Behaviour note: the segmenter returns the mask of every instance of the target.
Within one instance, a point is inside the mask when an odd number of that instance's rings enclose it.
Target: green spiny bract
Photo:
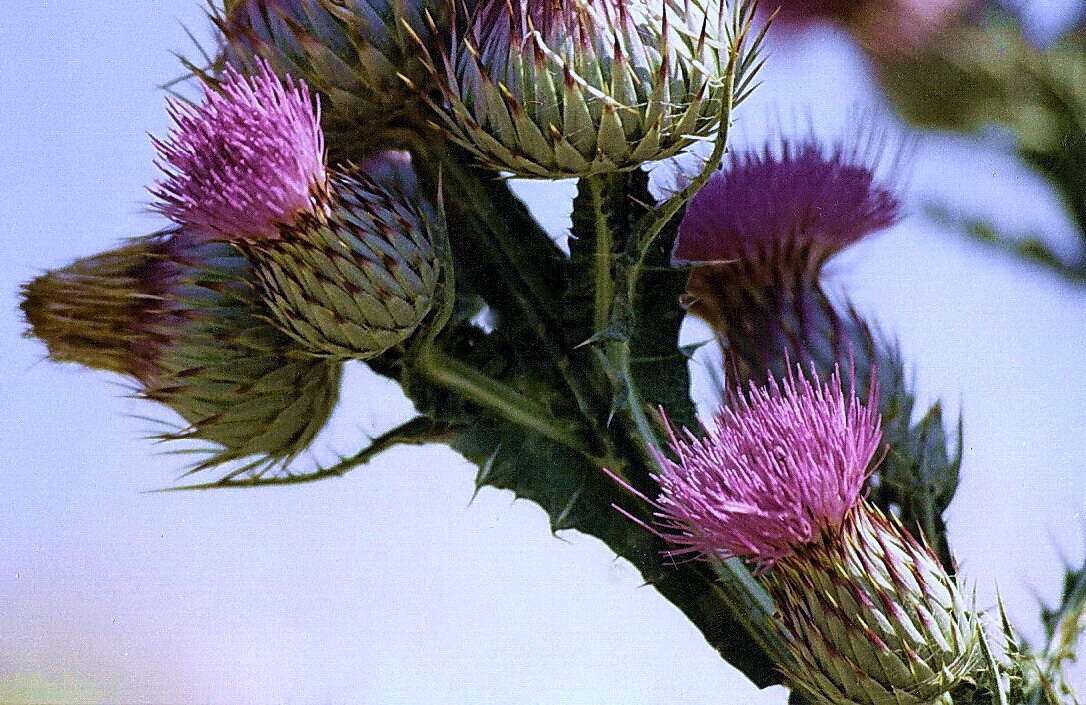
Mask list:
[[[455,18],[451,46],[429,63],[446,105],[432,104],[443,116],[449,136],[487,167],[531,178],[578,177],[624,170],[674,155],[695,140],[717,131],[723,98],[730,89],[723,77],[727,69],[723,0],[695,0],[681,4],[673,0],[621,2],[610,0],[489,0]]]
[[[322,96],[323,122],[332,162],[363,158],[388,146],[387,128],[418,105],[418,90],[428,90],[429,76],[418,59],[414,45],[407,42],[405,24],[411,26],[414,34],[430,37],[420,14],[428,3],[409,0],[228,0],[223,14],[214,18],[223,36],[223,59],[249,73],[258,72],[257,56],[267,60],[276,72],[303,80]],[[430,11],[440,17],[444,2],[439,2]]]
[[[971,684],[982,669],[982,632],[979,617],[929,549],[913,538],[897,522],[866,503],[853,510],[840,534],[826,534],[821,542],[805,546],[794,555],[778,562],[766,576],[767,586],[779,609],[781,635],[795,662],[782,667],[790,681],[817,705],[926,705],[952,703],[951,692],[965,684]]]
[[[136,380],[139,396],[162,403],[181,416],[187,425],[179,431],[160,435],[164,439],[188,439],[212,443],[208,458],[196,466],[198,470],[256,455],[244,469],[288,463],[309,445],[329,417],[338,397],[340,365],[302,355],[292,341],[266,322],[268,311],[253,291],[248,263],[231,245],[203,242],[176,234],[143,238],[115,250],[79,260],[68,267],[42,275],[24,287],[23,309],[33,334],[46,342],[51,358],[129,375]]]
[[[436,245],[443,239],[444,224],[439,215],[417,192],[410,194],[395,180],[376,181],[361,171],[333,174],[328,204],[302,216],[277,239],[245,244],[246,250],[254,264],[261,291],[280,329],[312,354],[345,359],[370,359],[408,338],[418,328],[435,303],[441,271]]]

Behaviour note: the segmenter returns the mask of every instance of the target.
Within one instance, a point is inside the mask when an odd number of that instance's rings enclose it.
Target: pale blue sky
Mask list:
[[[43,346],[20,338],[16,288],[35,274],[156,228],[160,221],[142,212],[143,188],[155,176],[147,132],[162,133],[167,124],[161,94],[153,88],[180,71],[169,50],[188,48],[179,20],[204,31],[198,0],[113,0],[103,3],[32,0],[14,3],[0,19],[0,243],[0,346],[9,371],[0,378],[0,635],[0,703],[26,698],[59,702],[132,703],[643,704],[766,705],[784,703],[781,691],[758,693],[718,659],[683,618],[595,540],[569,533],[552,538],[540,509],[487,489],[470,504],[473,470],[450,451],[434,448],[399,450],[340,480],[296,488],[196,494],[145,494],[174,480],[181,464],[145,441],[147,404],[126,399],[116,377],[43,361]],[[1086,292],[968,244],[915,215],[904,224],[855,248],[834,264],[836,284],[900,338],[925,396],[964,406],[967,442],[962,488],[949,513],[952,539],[966,574],[987,606],[997,584],[1015,617],[1032,636],[1038,633],[1031,589],[1051,597],[1059,582],[1057,547],[1076,560],[1082,553],[1086,408]],[[948,202],[1011,226],[1048,228],[1057,240],[1072,235],[1052,195],[1011,157],[967,140],[932,136],[922,139],[910,178],[914,212],[926,198]],[[741,111],[739,133],[757,139],[769,110],[809,112],[824,133],[846,128],[849,107],[878,102],[859,55],[833,32],[821,32],[774,53],[756,98]],[[365,433],[378,433],[411,411],[394,386],[353,369],[340,408],[317,454],[354,450]],[[557,235],[565,226],[566,209],[539,195],[569,196],[570,184],[528,184],[522,189]]]

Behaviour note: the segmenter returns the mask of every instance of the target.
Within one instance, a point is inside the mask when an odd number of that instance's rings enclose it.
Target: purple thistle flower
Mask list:
[[[766,386],[751,385],[747,394],[733,393],[730,406],[723,409],[703,439],[686,430],[680,436],[669,425],[670,445],[679,462],[671,461],[661,452],[656,453],[662,471],[656,476],[662,492],[655,504],[659,535],[680,546],[671,555],[694,553],[719,558],[744,557],[763,571],[803,546],[820,540],[826,531],[839,528],[850,511],[860,503],[864,484],[882,439],[875,382],[865,405],[850,387],[847,399],[837,370],[826,383],[814,382],[800,370],[779,381],[773,377]]]
[[[245,77],[232,67],[227,69],[218,90],[206,89],[203,103],[197,107],[170,100],[168,111],[176,124],[165,141],[152,138],[162,160],[156,163],[166,176],[149,189],[158,200],[154,207],[193,235],[207,239],[247,240],[278,239],[280,226],[292,224],[299,213],[312,211],[327,182],[319,104],[303,81],[277,77],[262,59],[254,76]]]
[[[877,182],[874,164],[858,146],[839,143],[828,149],[810,136],[796,142],[782,136],[776,149],[769,143],[761,150],[734,151],[726,168],[714,174],[706,185],[692,199],[681,224],[672,256],[675,263],[712,263],[756,260],[770,264],[791,264],[790,270],[815,274],[823,262],[839,250],[869,234],[895,224],[900,218],[900,203],[892,192]]]

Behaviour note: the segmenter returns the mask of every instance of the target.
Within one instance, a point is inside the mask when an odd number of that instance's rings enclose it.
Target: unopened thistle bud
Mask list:
[[[977,617],[932,552],[862,499],[862,487],[875,459],[881,438],[875,391],[862,404],[853,391],[846,395],[836,374],[823,384],[795,374],[736,396],[704,438],[671,435],[676,462],[660,455],[660,496],[656,503],[660,535],[680,546],[675,554],[693,552],[714,561],[738,556],[755,565],[778,610],[777,628],[791,658],[780,665],[791,683],[817,705],[927,705],[948,702],[949,692],[974,676],[980,664],[982,635]]]
[[[278,73],[301,79],[321,95],[325,111],[322,122],[329,137],[329,147],[334,161],[363,158],[382,148],[383,129],[411,110],[429,81],[429,74],[418,59],[414,44],[407,39],[404,23],[411,27],[411,32],[428,38],[428,25],[421,19],[425,7],[433,4],[432,15],[440,19],[448,3],[413,0],[228,0],[224,13],[215,19],[223,36],[225,62],[249,74],[260,74],[263,59]]]
[[[178,234],[139,239],[126,246],[78,261],[65,268],[42,275],[25,286],[22,306],[32,334],[46,342],[51,358],[128,375],[136,380],[140,396],[165,404],[188,424],[180,431],[162,436],[209,442],[218,446],[200,468],[253,456],[252,467],[288,462],[310,444],[329,416],[338,397],[340,365],[300,354],[290,340],[264,321],[269,312],[252,290],[248,262],[231,246]]]
[[[385,185],[358,169],[338,173],[325,167],[317,105],[304,85],[287,77],[284,84],[265,64],[259,74],[248,78],[229,70],[218,94],[209,90],[202,106],[174,110],[178,124],[168,141],[158,143],[167,177],[154,188],[160,210],[184,227],[212,237],[237,243],[253,263],[255,278],[281,329],[313,355],[363,359],[374,357],[413,334],[432,307],[441,268],[435,245],[443,236],[441,218],[415,188],[404,154],[385,156],[370,166],[385,175]]]
[[[564,178],[614,172],[670,156],[717,129],[724,86],[725,56],[722,0],[696,0],[680,5],[664,0],[484,0],[470,13],[460,12],[449,49],[432,65],[448,107],[439,106],[451,137],[488,167],[528,178]]]
[[[915,540],[897,521],[866,502],[850,514],[839,532],[778,563],[766,577],[766,585],[779,610],[781,631],[795,662],[783,668],[790,681],[818,705],[952,705],[951,691],[966,682],[975,683],[983,666],[980,640],[984,638],[979,617],[927,545]]]

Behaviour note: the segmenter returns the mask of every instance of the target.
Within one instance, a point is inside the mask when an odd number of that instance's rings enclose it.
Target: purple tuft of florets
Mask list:
[[[218,91],[207,88],[202,105],[194,106],[171,100],[168,110],[176,125],[165,140],[153,139],[161,159],[156,163],[166,176],[151,188],[157,210],[184,227],[189,234],[207,239],[244,240],[277,239],[281,225],[290,225],[299,213],[313,210],[316,197],[326,186],[323,134],[319,124],[320,106],[304,82],[276,76],[266,62],[261,62],[257,74],[247,77],[228,67]]]
[[[681,435],[670,429],[670,446],[679,461],[675,462],[658,451],[660,496],[655,503],[658,534],[679,546],[671,555],[697,554],[719,558],[744,557],[762,571],[841,525],[848,513],[861,502],[863,488],[882,438],[875,383],[865,404],[860,402],[853,389],[843,392],[838,371],[824,384],[799,372],[761,387],[752,384],[747,394],[737,393],[701,439],[686,429]]]
[[[733,152],[726,168],[712,175],[707,184],[692,198],[681,225],[672,256],[674,263],[707,263],[740,260],[772,263],[783,257],[802,257],[794,266],[818,265],[844,247],[866,235],[895,224],[900,219],[901,204],[891,191],[878,183],[873,166],[855,149],[841,143],[827,150],[812,136],[797,142],[781,137],[778,147],[768,144],[763,149]]]

